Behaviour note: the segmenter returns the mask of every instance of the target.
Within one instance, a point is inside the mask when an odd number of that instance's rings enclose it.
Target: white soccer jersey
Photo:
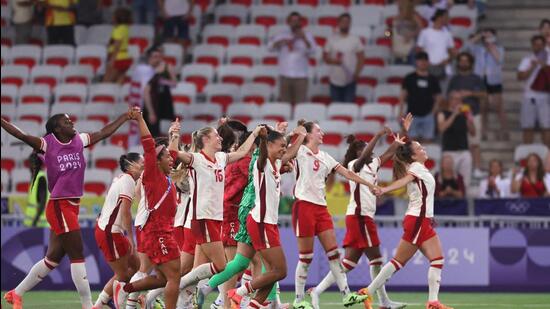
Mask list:
[[[356,215],[367,216],[374,218],[376,210],[376,197],[367,186],[358,184],[353,181],[349,181],[350,187],[350,201],[347,210],[346,215]],[[363,165],[359,172],[360,177],[373,184],[377,184],[377,174],[381,164],[380,158],[378,157],[372,159],[371,163]],[[348,163],[348,169],[353,170],[353,166],[357,159]]]
[[[415,177],[415,179],[407,185],[407,192],[409,196],[409,203],[406,215],[410,215],[420,217],[425,217],[430,218],[434,216],[434,207],[435,179],[428,169],[422,164],[414,161],[408,168],[408,173]]]
[[[277,224],[278,220],[279,205],[281,190],[281,180],[280,169],[282,164],[281,160],[277,160],[275,164],[272,164],[269,158],[262,173],[258,170],[257,160],[253,168],[253,180],[255,191],[255,207],[251,210],[252,218],[259,223]]]
[[[340,164],[326,152],[320,150],[318,153],[315,153],[307,147],[303,145],[299,149],[295,160],[296,164],[295,168],[296,178],[296,183],[294,195],[297,199],[310,202],[319,205],[326,206],[326,202],[325,181],[330,172],[337,168]]]
[[[176,213],[174,221],[174,227],[183,226],[184,226],[186,219],[187,216],[189,216],[189,209],[188,207],[190,203],[190,198],[189,194],[186,194],[179,192],[177,194],[177,199],[178,203],[176,211]]]
[[[191,214],[193,219],[197,220],[204,219],[223,221],[223,207],[225,168],[227,164],[227,154],[223,152],[217,152],[214,159],[208,157],[202,152],[200,153],[191,153],[192,159],[189,165],[189,180],[192,210]]]
[[[140,182],[141,183],[139,187],[140,193],[140,200],[139,200],[137,212],[134,221],[134,226],[137,227],[141,227],[146,222],[147,218],[146,197],[146,196],[143,184]]]
[[[121,215],[120,216],[122,201],[125,199],[132,202],[135,192],[135,181],[132,176],[126,173],[124,173],[114,178],[112,183],[106,196],[104,204],[97,222],[98,226],[104,231],[109,231],[115,233],[120,233],[124,231],[121,220],[122,220]]]

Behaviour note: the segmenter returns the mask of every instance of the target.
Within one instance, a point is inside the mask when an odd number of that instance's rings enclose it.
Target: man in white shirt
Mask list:
[[[537,122],[542,131],[543,141],[546,145],[550,145],[550,89],[540,89],[534,90],[533,87],[540,70],[545,70],[548,76],[550,61],[550,53],[545,49],[546,43],[546,39],[540,35],[536,35],[531,38],[532,53],[523,58],[518,67],[517,79],[521,81],[525,81],[524,88],[524,99],[521,109],[521,125],[523,132],[523,143],[529,144],[534,142],[534,135]]]
[[[364,47],[359,37],[355,35],[350,34],[351,18],[350,13],[345,13],[339,16],[338,23],[338,33],[335,33],[327,42],[323,55],[323,59],[326,64],[330,65],[329,75],[330,83],[330,93],[332,102],[354,102],[356,94],[356,83],[364,63]]]
[[[302,18],[300,14],[296,12],[291,12],[287,18],[287,23],[289,28],[282,31],[271,38],[268,47],[269,50],[278,52],[278,62],[280,78],[279,93],[280,100],[286,102],[297,103],[307,101],[306,97],[307,93],[309,57],[315,53],[316,45],[313,36],[302,28]]]
[[[431,27],[422,30],[419,35],[417,43],[417,50],[428,53],[430,65],[429,72],[440,80],[444,79],[446,75],[451,74],[449,65],[455,53],[454,46],[454,41],[452,35],[446,27],[448,16],[448,12],[445,10],[438,9],[432,18],[433,23]]]
[[[15,44],[27,44],[31,36],[32,30],[33,8],[33,0],[10,0],[10,4],[12,12],[12,23],[14,24],[15,32]]]

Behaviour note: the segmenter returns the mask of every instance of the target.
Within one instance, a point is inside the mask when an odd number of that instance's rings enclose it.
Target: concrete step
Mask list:
[[[550,6],[548,8],[546,7],[535,8],[531,7],[525,7],[521,8],[517,7],[507,8],[497,8],[488,10],[486,15],[488,19],[495,20],[507,20],[511,19],[518,20],[525,20],[538,21],[549,16]],[[521,3],[521,1],[517,1],[517,3]]]
[[[520,0],[522,1],[514,0],[494,0],[492,1],[487,1],[487,11],[491,11],[496,9],[509,8],[535,8],[533,7],[542,8],[550,8],[550,3],[546,0]]]

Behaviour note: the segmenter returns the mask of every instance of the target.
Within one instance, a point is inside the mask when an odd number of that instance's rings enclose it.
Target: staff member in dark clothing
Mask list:
[[[157,137],[161,135],[160,126],[160,120],[167,120],[172,121],[175,117],[173,102],[171,92],[171,88],[176,86],[176,77],[172,67],[165,63],[164,68],[156,73],[151,79],[145,87],[144,92],[144,98],[145,108],[143,114],[144,118],[153,137]]]
[[[448,103],[446,109],[438,113],[437,118],[438,130],[442,137],[442,144],[443,156],[450,155],[454,162],[454,169],[461,172],[464,179],[465,186],[469,188],[472,170],[472,157],[469,148],[468,140],[470,135],[475,134],[475,128],[470,110],[467,105],[463,103],[462,98],[459,92],[450,92]]]
[[[24,225],[28,227],[47,227],[49,226],[46,220],[44,211],[45,209],[46,203],[49,197],[46,174],[44,168],[43,156],[36,152],[32,152],[29,158],[31,177],[30,188],[29,186],[28,202],[25,213]]]

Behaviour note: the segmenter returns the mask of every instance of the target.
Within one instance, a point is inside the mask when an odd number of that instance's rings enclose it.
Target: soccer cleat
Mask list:
[[[124,303],[125,303],[129,293],[128,293],[124,291],[124,287],[127,283],[116,281],[115,279],[113,286],[113,302],[114,304],[116,309],[124,309]]]
[[[233,289],[232,289],[227,292],[227,296],[229,299],[231,303],[231,308],[234,309],[240,309],[240,304],[242,300],[243,297],[235,292],[238,290],[235,288]]]
[[[365,300],[369,299],[369,296],[367,295],[363,295],[353,292],[346,294],[343,299],[343,304],[345,307],[349,307],[359,303],[363,303]]]
[[[220,299],[217,299],[211,304],[210,309],[222,309],[224,304],[223,303],[223,299],[219,300]]]
[[[303,300],[299,302],[296,299],[293,304],[293,308],[296,309],[313,309],[312,305],[308,302],[304,300]]]
[[[367,309],[373,309],[372,306],[372,297],[370,293],[369,293],[367,288],[364,288],[358,291],[359,296],[360,295],[365,295],[367,296],[367,300],[366,298],[363,303],[364,303],[364,308]]]
[[[379,307],[379,309],[401,309],[407,307],[407,304],[405,303],[395,302],[390,300],[388,303],[382,304]]]
[[[23,307],[23,302],[22,297],[16,294],[15,291],[16,290],[11,290],[4,295],[4,300],[5,298],[6,302],[13,305],[12,309],[22,309]]]
[[[320,309],[320,296],[316,291],[315,293],[315,288],[311,288],[307,290],[307,293],[310,295],[311,299],[311,304],[314,309]]]
[[[451,307],[447,306],[443,304],[438,301],[433,301],[431,302],[427,302],[426,305],[426,309],[454,309]]]

